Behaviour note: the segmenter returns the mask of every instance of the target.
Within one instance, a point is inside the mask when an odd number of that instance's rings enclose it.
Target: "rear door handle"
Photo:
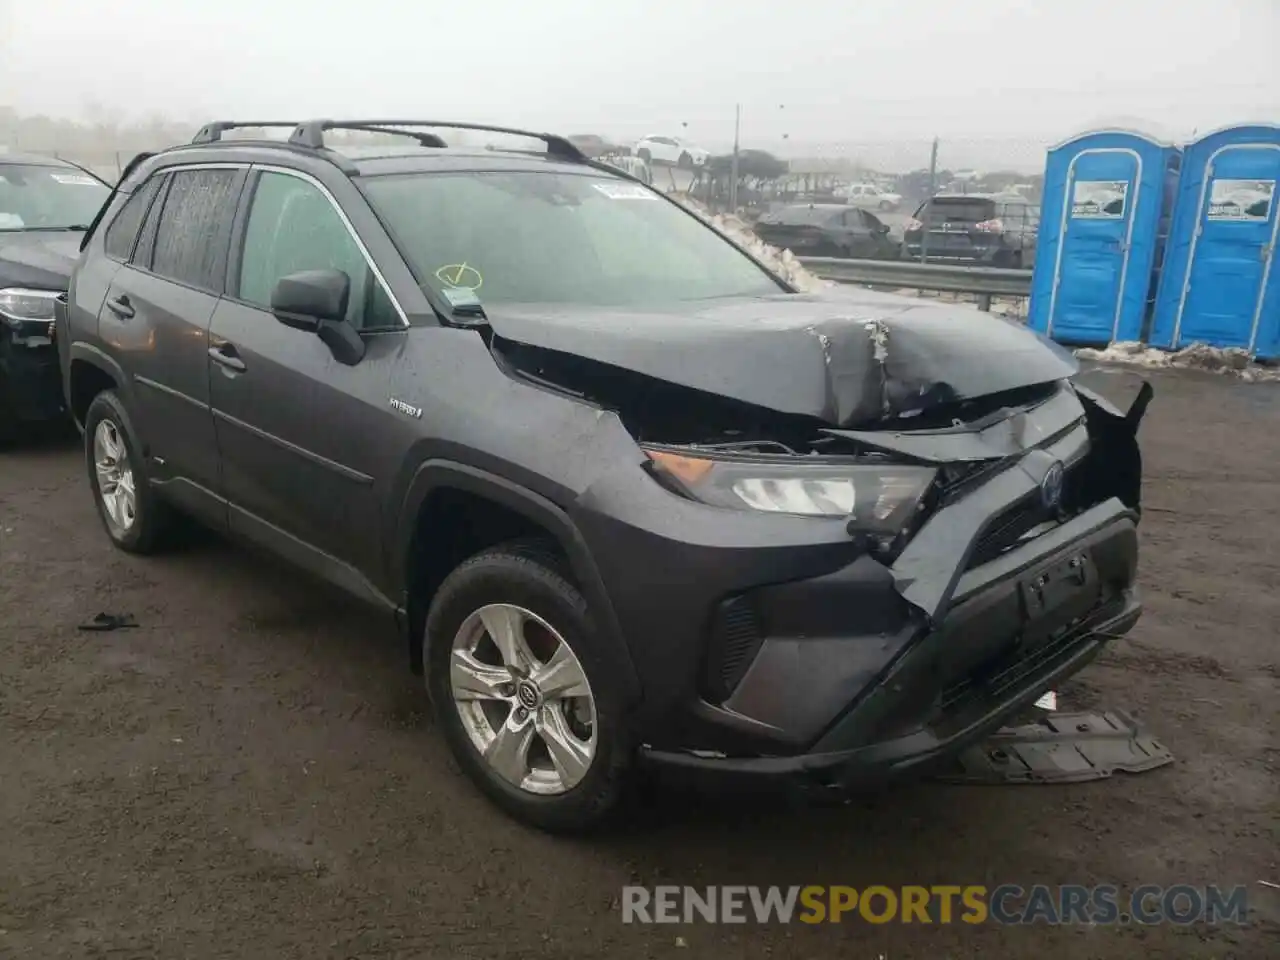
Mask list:
[[[224,344],[219,346],[209,348],[208,355],[214,362],[234,372],[244,372],[247,368],[244,362],[236,355],[235,348],[229,344]]]
[[[135,314],[135,310],[132,306],[127,295],[122,295],[106,302],[106,306],[115,314],[122,319],[132,318]]]

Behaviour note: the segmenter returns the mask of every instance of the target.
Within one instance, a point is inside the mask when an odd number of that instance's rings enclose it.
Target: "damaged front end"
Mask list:
[[[870,381],[883,401],[882,418],[855,429],[836,427],[817,417],[781,412],[579,356],[495,338],[495,354],[518,375],[614,411],[647,456],[646,468],[658,483],[686,499],[725,509],[842,520],[856,548],[893,570],[903,596],[931,618],[938,616],[964,571],[986,563],[1112,498],[1137,519],[1140,514],[1141,456],[1136,433],[1153,391],[1145,381],[1129,412],[1123,414],[1097,392],[1066,379],[1027,385],[971,398],[944,400],[949,391],[938,381],[912,388],[888,357],[887,333],[879,323],[866,325],[880,376]],[[990,496],[992,483],[1012,501],[990,516],[971,509],[955,509],[979,490]],[[927,527],[932,529],[921,547],[911,546]]]
[[[573,350],[563,334],[505,322],[498,316],[490,349],[510,374],[612,412],[640,449],[646,480],[628,466],[608,470],[577,499],[576,516],[627,633],[647,695],[642,735],[648,757],[670,766],[752,774],[793,773],[841,784],[869,770],[905,770],[963,748],[1088,662],[1110,638],[1130,629],[1140,613],[1135,590],[1142,467],[1136,431],[1152,392],[1146,384],[1127,414],[1073,379],[1077,369],[1054,350],[1015,371],[999,364],[1039,347],[1002,331],[991,343],[1011,345],[985,380],[974,344],[952,350],[938,325],[852,322],[786,331],[774,370],[732,337],[718,361],[704,329],[682,334],[691,356],[670,362],[641,323],[637,353],[595,339]],[[783,383],[805,369],[821,371],[823,386]]]

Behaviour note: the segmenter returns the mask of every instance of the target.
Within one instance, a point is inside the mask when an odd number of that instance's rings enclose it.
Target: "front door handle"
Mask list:
[[[135,310],[132,306],[127,295],[122,295],[114,299],[106,301],[106,307],[119,317],[123,319],[132,318],[135,314]]]
[[[247,368],[245,364],[236,353],[234,347],[229,344],[224,344],[219,346],[209,348],[208,355],[214,362],[234,372],[244,372]]]

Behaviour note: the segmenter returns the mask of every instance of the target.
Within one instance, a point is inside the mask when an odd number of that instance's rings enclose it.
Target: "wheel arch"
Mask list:
[[[542,534],[552,541],[563,555],[588,606],[601,643],[617,669],[618,687],[629,704],[639,697],[639,683],[621,627],[586,541],[566,512],[549,499],[490,472],[451,460],[429,460],[417,468],[409,484],[394,526],[392,576],[393,594],[399,598],[404,614],[404,630],[414,672],[423,671],[422,652],[417,641],[425,623],[428,594],[440,585],[427,583],[427,591],[416,589],[423,574],[422,560],[431,552],[427,541],[440,504],[460,495],[472,504],[491,508],[513,523],[512,536]]]
[[[129,381],[122,367],[113,359],[98,348],[86,343],[76,342],[70,347],[66,389],[68,408],[77,426],[83,430],[84,416],[95,396],[106,389],[114,389],[120,394],[122,402],[129,404]]]

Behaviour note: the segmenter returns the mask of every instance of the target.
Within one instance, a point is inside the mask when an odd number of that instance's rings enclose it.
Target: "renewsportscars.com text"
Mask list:
[[[1113,885],[1024,886],[1007,884],[991,887],[978,885],[888,886],[727,886],[696,888],[684,886],[624,886],[621,903],[623,923],[835,923],[839,922],[945,924],[1082,924],[1091,925],[1172,923],[1182,925],[1248,922],[1246,887],[1143,885],[1126,892]]]

